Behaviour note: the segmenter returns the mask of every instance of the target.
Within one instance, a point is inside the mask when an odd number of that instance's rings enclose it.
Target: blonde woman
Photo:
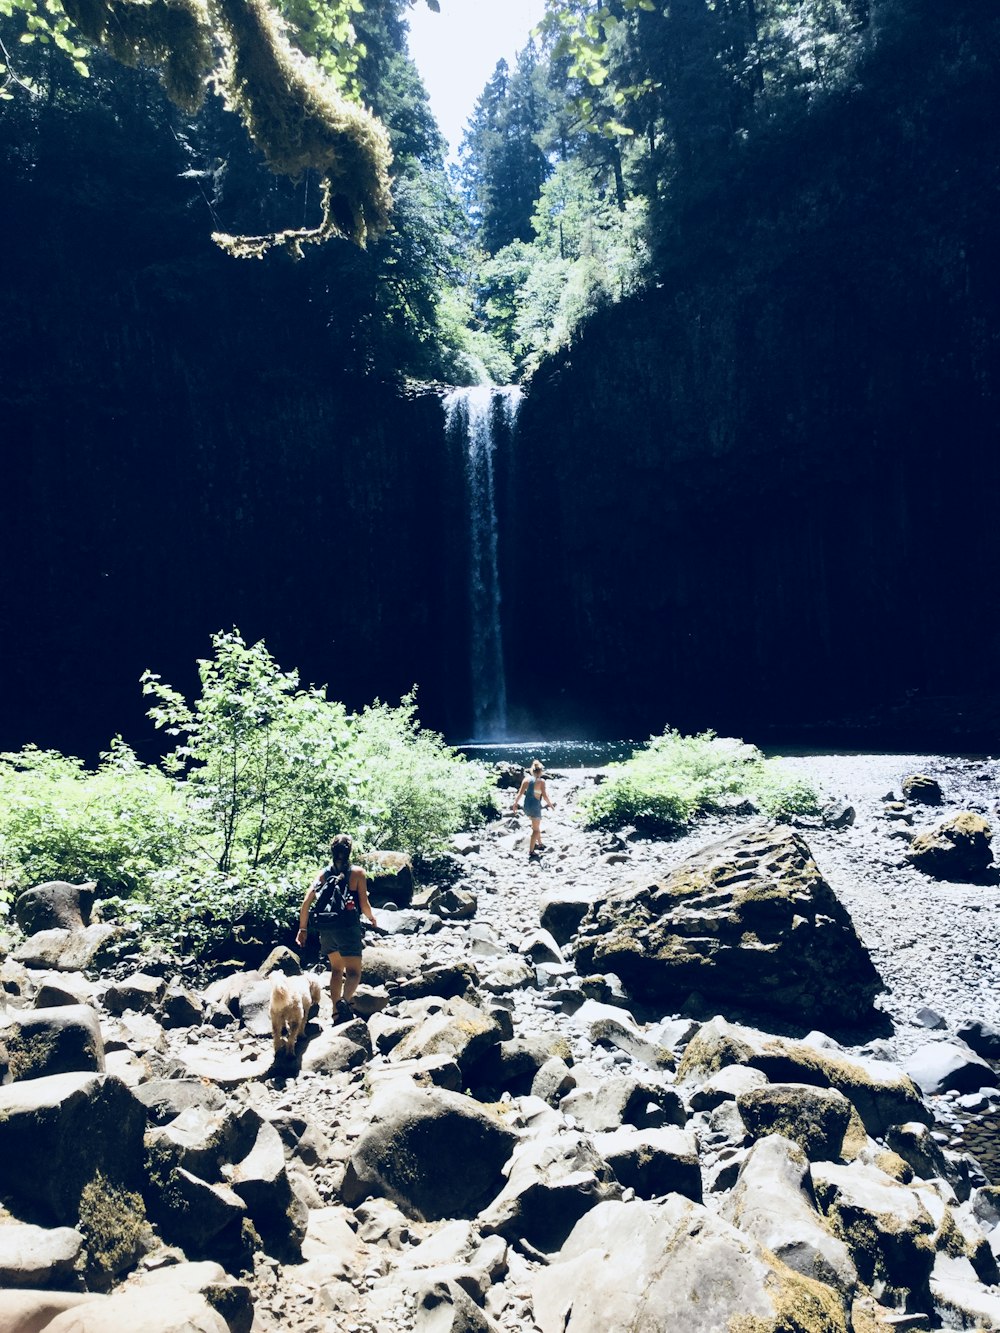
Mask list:
[[[543,775],[544,770],[541,761],[536,758],[525,775],[514,801],[512,809],[516,813],[523,797],[524,810],[531,820],[531,831],[528,856],[529,862],[536,858],[539,850],[545,850],[541,838],[542,802],[551,810],[555,808],[549,797]]]

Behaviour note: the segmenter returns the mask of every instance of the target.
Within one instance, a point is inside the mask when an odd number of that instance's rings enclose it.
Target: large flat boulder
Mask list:
[[[632,1330],[636,1333],[714,1333],[745,1328],[756,1333],[846,1333],[848,1325],[839,1293],[788,1268],[751,1238],[700,1205],[676,1194],[661,1204],[607,1201],[590,1210],[577,1224],[551,1264],[539,1272],[533,1282],[533,1316],[542,1333],[606,1333],[610,1330]]]
[[[739,832],[692,855],[659,883],[639,882],[596,899],[581,923],[574,950],[580,973],[617,973],[630,994],[675,1009],[694,991],[714,1003],[724,1002],[810,1024],[860,1022],[870,1015],[875,996],[885,988],[847,913],[819,871],[804,840],[792,830],[760,828]]]
[[[79,972],[99,964],[108,949],[125,934],[123,928],[110,923],[95,923],[81,928],[55,928],[40,930],[32,934],[13,951],[12,958],[28,967],[64,972]]]
[[[141,1183],[146,1110],[122,1080],[111,1074],[67,1073],[19,1082],[0,1088],[0,1195],[10,1200],[21,1217],[41,1224],[76,1225],[81,1194],[99,1172],[112,1186],[133,1190]]]

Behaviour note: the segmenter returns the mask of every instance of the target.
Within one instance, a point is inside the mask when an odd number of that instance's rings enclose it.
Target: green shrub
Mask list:
[[[720,738],[710,731],[689,737],[669,728],[623,762],[609,765],[609,779],[582,800],[581,807],[587,827],[613,829],[632,824],[667,837],[682,832],[697,816],[719,807],[727,797],[748,797],[766,813],[776,818],[818,810],[818,795],[808,784],[783,772],[779,761],[766,759],[757,748],[735,738]]]
[[[240,936],[268,939],[286,931],[336,832],[351,832],[361,856],[366,850],[393,849],[419,857],[441,850],[453,833],[478,821],[492,808],[493,778],[485,766],[468,762],[436,733],[420,727],[413,693],[393,707],[378,701],[356,714],[278,666],[262,642],[249,646],[236,630],[213,636],[214,656],[199,662],[200,694],[192,703],[149,671],[143,677],[144,692],[155,700],[149,717],[178,743],[161,768],[143,765],[119,738],[93,772],[77,759],[32,747],[0,758],[0,911],[15,888],[55,878],[98,881],[105,915],[139,924],[145,947],[184,956],[217,949]]]
[[[150,882],[153,872],[184,857],[192,831],[189,813],[178,786],[157,767],[143,765],[121,738],[115,738],[96,770],[88,770],[80,759],[29,746],[18,753],[0,754],[0,878],[9,888],[20,888],[54,879],[73,881],[95,880],[101,891],[127,894]]]
[[[221,956],[228,951],[238,957],[243,946],[254,940],[270,945],[288,934],[315,868],[300,877],[286,875],[271,877],[250,871],[237,880],[213,871],[203,873],[182,868],[162,871],[139,896],[113,904],[116,918],[139,927],[142,950],[171,958]]]

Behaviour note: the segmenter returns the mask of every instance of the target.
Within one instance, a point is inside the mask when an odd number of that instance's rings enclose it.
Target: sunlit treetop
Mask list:
[[[210,88],[236,113],[273,172],[295,178],[311,168],[321,177],[322,216],[318,226],[251,237],[215,233],[214,240],[237,257],[259,257],[279,246],[298,258],[304,245],[340,235],[362,246],[386,231],[391,205],[389,169],[392,157],[385,128],[360,101],[356,70],[365,52],[356,42],[351,16],[363,11],[363,0],[327,0],[315,10],[306,0],[288,0],[287,19],[265,0],[0,0],[0,17],[22,19],[19,43],[49,43],[71,60],[80,76],[88,76],[86,41],[101,47],[122,64],[158,68],[167,95],[186,112],[195,113]],[[38,91],[19,75],[8,47],[0,40],[0,97]],[[294,44],[289,33],[301,30],[300,44]],[[426,0],[433,10],[438,0]]]

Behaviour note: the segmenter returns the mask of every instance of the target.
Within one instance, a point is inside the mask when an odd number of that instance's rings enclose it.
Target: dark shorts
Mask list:
[[[525,796],[523,806],[526,815],[533,819],[542,817],[542,803],[539,799]]]
[[[320,950],[323,955],[338,953],[343,957],[361,957],[363,948],[362,929],[359,921],[321,928],[319,932]]]

